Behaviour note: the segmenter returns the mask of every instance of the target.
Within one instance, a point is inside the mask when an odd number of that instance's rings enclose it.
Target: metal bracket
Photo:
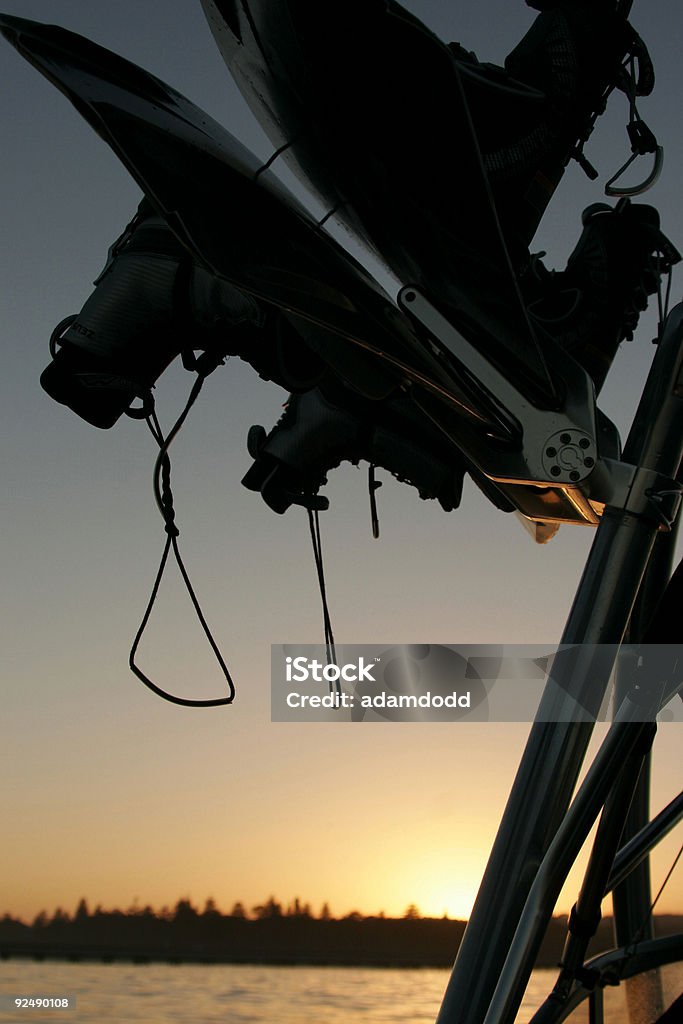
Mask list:
[[[415,288],[408,285],[397,295],[400,307],[427,330],[447,353],[456,361],[489,399],[502,408],[516,428],[516,444],[512,446],[493,446],[483,438],[468,437],[468,455],[486,475],[495,480],[534,483],[579,483],[593,471],[597,458],[595,401],[592,384],[587,374],[568,357],[561,377],[568,382],[564,406],[558,409],[539,408],[497,367]]]
[[[566,385],[561,408],[539,408],[496,366],[414,287],[407,285],[397,296],[400,307],[423,326],[481,391],[483,399],[497,406],[513,426],[513,439],[509,445],[494,444],[483,433],[464,427],[454,439],[474,465],[498,486],[522,515],[538,523],[579,523],[597,526],[606,504],[658,523],[661,529],[669,529],[681,503],[681,486],[669,477],[620,461],[620,443],[616,429],[606,418],[598,416],[592,382],[586,372],[568,356],[556,351],[549,353],[556,363],[561,358],[561,377]]]
[[[622,507],[627,511],[638,516],[651,519],[667,529],[671,528],[680,507],[683,489],[677,481],[644,467],[634,467],[633,479]],[[619,504],[611,500],[610,504]]]

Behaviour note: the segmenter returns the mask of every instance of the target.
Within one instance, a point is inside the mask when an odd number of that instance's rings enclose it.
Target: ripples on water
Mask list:
[[[76,995],[77,1007],[71,1012],[53,1011],[44,1017],[31,1010],[15,1020],[69,1021],[73,1024],[98,1024],[102,1021],[114,1021],[118,1024],[166,1024],[171,1021],[186,1024],[375,1024],[433,1024],[448,977],[448,970],[395,970],[391,969],[180,965],[71,964],[14,960],[0,966],[0,992],[10,994]],[[1,1024],[15,1024],[13,1014],[0,1013]]]
[[[73,1011],[54,1011],[42,1016],[35,1011],[0,1012],[0,1024],[19,1024],[23,1022],[65,1021],[74,1024],[99,1024],[103,1022],[146,1024],[376,1024],[434,1024],[449,972],[442,969],[390,969],[311,967],[268,967],[233,965],[145,965],[68,963],[13,960],[0,964],[0,993],[13,995],[76,996],[77,1006]],[[540,969],[533,974],[517,1023],[526,1024],[552,986],[556,972]],[[573,1024],[588,1020],[584,1008],[571,1019]]]

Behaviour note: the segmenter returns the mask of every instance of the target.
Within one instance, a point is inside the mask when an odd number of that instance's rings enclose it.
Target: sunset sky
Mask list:
[[[270,644],[322,642],[322,619],[306,515],[296,508],[279,518],[239,483],[251,462],[244,443],[251,424],[273,425],[286,394],[234,359],[213,375],[172,452],[180,547],[238,688],[234,707],[211,710],[174,708],[148,693],[127,669],[127,656],[156,572],[165,534],[151,494],[154,443],[143,424],[123,418],[111,431],[98,431],[46,397],[38,385],[53,325],[81,307],[113,241],[140,201],[139,189],[110,151],[55,89],[2,40],[2,158],[0,168],[3,243],[0,305],[3,340],[3,577],[7,599],[0,627],[2,662],[0,909],[30,919],[41,909],[74,908],[79,898],[124,910],[136,901],[160,907],[185,895],[200,905],[210,896],[226,911],[238,899],[251,906],[269,897],[329,904],[336,915],[356,910],[400,915],[411,902],[427,915],[467,916],[528,731],[528,724],[270,724]],[[549,546],[536,547],[516,520],[492,509],[470,483],[459,511],[448,514],[381,472],[381,541],[372,540],[365,471],[346,466],[335,472],[326,491],[332,505],[321,521],[334,634],[345,643],[549,643],[558,641],[593,533],[566,526]],[[264,159],[271,147],[230,81],[197,0],[122,0],[115,4],[78,0],[6,0],[10,13],[71,28],[140,64],[195,101]],[[677,0],[636,1],[632,21],[649,44],[658,76],[655,96],[642,102],[641,114],[666,146],[661,180],[645,200],[659,207],[665,232],[683,246],[680,37],[683,17]],[[144,669],[168,690],[200,696],[220,695],[222,683],[172,569],[139,656]],[[591,184],[576,166],[570,168],[533,245],[561,268],[578,237],[581,209],[602,198],[601,185],[628,156],[626,99],[618,94],[586,150],[602,177]],[[411,0],[407,5],[445,39],[457,39],[483,59],[500,62],[535,17],[521,0]],[[655,316],[643,317],[635,344],[625,346],[600,402],[625,434],[651,357]],[[654,809],[671,799],[681,787],[681,725],[661,727],[655,760]],[[178,413],[191,386],[191,376],[174,366],[156,388],[160,419],[167,426]],[[656,889],[681,843],[677,833],[664,842],[652,861]],[[683,868],[679,867],[658,909],[683,913]],[[580,880],[574,876],[557,909],[568,911]],[[682,296],[679,270],[672,301]]]

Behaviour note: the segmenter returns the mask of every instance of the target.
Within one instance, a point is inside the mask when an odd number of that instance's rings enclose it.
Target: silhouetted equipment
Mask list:
[[[146,418],[160,447],[154,487],[167,535],[162,563],[130,660],[134,672],[163,697],[189,704],[230,703],[233,683],[206,628],[229,683],[230,697],[206,702],[172,698],[148,681],[133,662],[170,549],[177,553],[168,449],[207,375],[232,353],[293,394],[272,431],[252,426],[247,447],[254,462],[242,481],[280,514],[294,504],[307,508],[321,592],[328,659],[334,660],[334,642],[326,600],[318,515],[328,504],[320,489],[340,461],[368,461],[373,533],[378,534],[375,467],[382,467],[450,510],[458,507],[466,473],[499,509],[518,512],[541,543],[566,521],[599,527],[561,643],[578,649],[545,691],[442,1006],[439,1024],[510,1024],[517,1012],[541,937],[571,863],[601,814],[595,844],[572,918],[558,984],[535,1020],[558,1024],[585,998],[593,1020],[602,1019],[602,986],[683,957],[683,939],[660,943],[633,926],[651,913],[648,876],[634,870],[681,813],[678,803],[649,822],[644,777],[655,729],[643,716],[637,674],[622,681],[616,718],[584,782],[571,801],[592,728],[583,711],[601,703],[621,640],[675,642],[681,627],[671,611],[680,587],[680,571],[654,614],[669,576],[682,490],[679,479],[683,450],[683,304],[669,312],[661,281],[681,257],[662,231],[655,208],[629,202],[657,179],[662,150],[638,113],[636,99],[651,93],[655,75],[644,44],[627,21],[630,0],[529,0],[541,13],[501,68],[481,62],[457,43],[445,44],[394,0],[201,0],[212,31],[235,80],[276,148],[263,165],[228,132],[163,81],[74,33],[10,16],[0,17],[0,30],[72,103],[114,151],[145,193],[141,209],[116,243],[84,309],[56,327],[42,384],[51,395],[97,426],[110,427],[124,411]],[[584,212],[582,235],[563,272],[551,272],[528,248],[548,202],[571,158],[594,177],[584,146],[615,87],[627,94],[632,155],[607,184],[608,194],[622,197],[615,207],[595,203]],[[624,451],[616,428],[595,404],[621,340],[631,337],[650,295],[659,300],[658,348]],[[197,377],[187,406],[167,438],[156,423],[150,389],[178,354]],[[586,946],[609,885],[616,885],[617,950],[585,966]],[[325,228],[335,221],[345,226],[355,247],[379,260],[397,283],[394,299]],[[318,221],[283,187],[270,167],[281,158],[326,211]],[[616,184],[636,156],[652,154],[652,170],[638,185]],[[662,703],[681,689],[680,667],[663,658]]]
[[[147,200],[142,201],[133,220],[110,248],[107,264],[95,282],[95,290],[78,315],[60,324],[53,337],[54,359],[42,375],[41,383],[50,396],[63,403],[93,425],[110,428],[136,398],[144,402],[163,370],[180,353],[188,369],[194,369],[192,352],[201,351],[219,359],[229,355],[246,355],[257,371],[289,389],[314,386],[323,371],[323,363],[277,310],[271,309],[205,269],[195,261]]]
[[[241,83],[251,99],[262,74],[280,98],[272,134],[285,141],[304,178],[332,203],[343,184],[348,196],[341,211],[361,242],[376,248],[406,284],[397,305],[236,140],[168,86],[103,49],[66,31],[6,17],[3,29],[19,49],[68,95],[123,160],[148,195],[146,220],[134,222],[115,246],[91,300],[61,335],[59,356],[43,376],[49,392],[101,426],[111,424],[136,394],[142,396],[177,352],[207,348],[240,354],[262,374],[293,390],[317,389],[338,411],[338,423],[362,407],[361,421],[404,441],[388,460],[369,446],[297,454],[320,481],[335,461],[367,458],[415,485],[424,496],[438,496],[434,472],[416,479],[414,452],[445,479],[468,472],[500,509],[519,511],[538,524],[538,540],[558,521],[597,523],[604,504],[619,486],[604,468],[620,456],[616,431],[594,407],[592,388],[600,385],[620,338],[632,328],[639,309],[678,255],[643,206],[593,216],[565,272],[551,276],[523,248],[523,231],[498,221],[508,183],[492,190],[472,122],[487,122],[484,155],[494,139],[490,107],[473,119],[467,100],[481,76],[504,105],[502,124],[511,124],[505,97],[535,112],[543,97],[515,91],[517,79],[459,57],[395,4],[368,6],[362,46],[353,67],[366,69],[352,86],[333,74],[346,58],[342,44],[359,12],[333,7],[340,31],[328,63],[314,47],[322,26],[312,4],[294,3],[291,46],[279,34],[281,4],[238,5],[241,18],[262,26],[252,40],[243,24],[231,65],[239,77],[242,63],[252,71]],[[585,122],[610,82],[608,68],[634,41],[620,14],[597,19],[614,56],[598,72],[587,59],[572,67],[571,95],[542,101],[543,115],[564,125],[567,105],[576,104],[571,133],[533,153],[534,167],[569,156],[577,125]],[[403,87],[402,130],[370,135],[380,87],[372,57],[379,40],[387,40],[388,82],[403,76],[420,85],[415,96]],[[575,16],[541,14],[539,26],[510,57],[511,68],[533,68],[560,28],[565,48],[578,32],[589,54],[601,52]],[[322,121],[333,117],[335,146],[345,145],[346,160],[331,158]],[[292,56],[303,43],[318,54],[300,83],[301,65]],[[316,417],[305,427],[307,412],[299,414],[299,440],[316,434]],[[369,97],[365,121],[356,117],[361,97]],[[461,79],[464,66],[478,81],[464,88]],[[271,52],[268,32],[277,34],[277,61]],[[446,507],[456,507],[457,490],[450,486]],[[297,490],[298,499],[310,504],[315,492]],[[251,487],[263,471],[262,467],[246,475]],[[290,140],[297,125],[308,143]],[[300,98],[291,110],[284,98],[292,92]],[[424,107],[417,140],[412,124]],[[311,411],[314,398],[294,403]],[[554,82],[552,61],[542,74]]]

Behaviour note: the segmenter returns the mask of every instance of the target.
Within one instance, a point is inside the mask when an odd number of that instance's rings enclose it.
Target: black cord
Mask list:
[[[335,643],[327,599],[322,550],[319,516],[318,510],[307,509],[309,528],[313,547],[314,557],[322,604],[324,629],[327,663],[337,665]],[[330,682],[330,693],[341,694],[341,689],[338,678],[334,683]]]
[[[206,621],[179,551],[178,542],[179,531],[176,523],[170,479],[171,466],[168,449],[181,428],[204,383],[208,371],[199,373],[184,409],[167,437],[165,439],[156,414],[153,397],[146,421],[151,432],[160,449],[154,468],[154,492],[156,501],[165,523],[167,538],[149,600],[129,654],[129,668],[150,690],[171,703],[189,707],[213,707],[231,704],[235,696],[235,689],[230,673]],[[199,621],[228,685],[229,695],[223,698],[207,699],[193,699],[177,697],[157,686],[135,663],[135,656],[153,609],[171,550]]]
[[[160,448],[155,464],[153,478],[154,496],[162,516],[166,519],[166,514],[160,481],[165,460],[168,460],[168,450],[183,425],[188,414],[195,402],[202,388],[206,375],[199,375],[194,383],[185,407],[165,440],[158,421],[154,413],[154,430],[149,423],[150,416],[147,421],[151,431]],[[170,475],[170,462],[168,471]]]
[[[369,467],[368,476],[368,486],[370,503],[371,521],[372,534],[374,539],[379,539],[380,533],[376,492],[382,485],[382,482],[376,479],[375,466],[372,462]]]

